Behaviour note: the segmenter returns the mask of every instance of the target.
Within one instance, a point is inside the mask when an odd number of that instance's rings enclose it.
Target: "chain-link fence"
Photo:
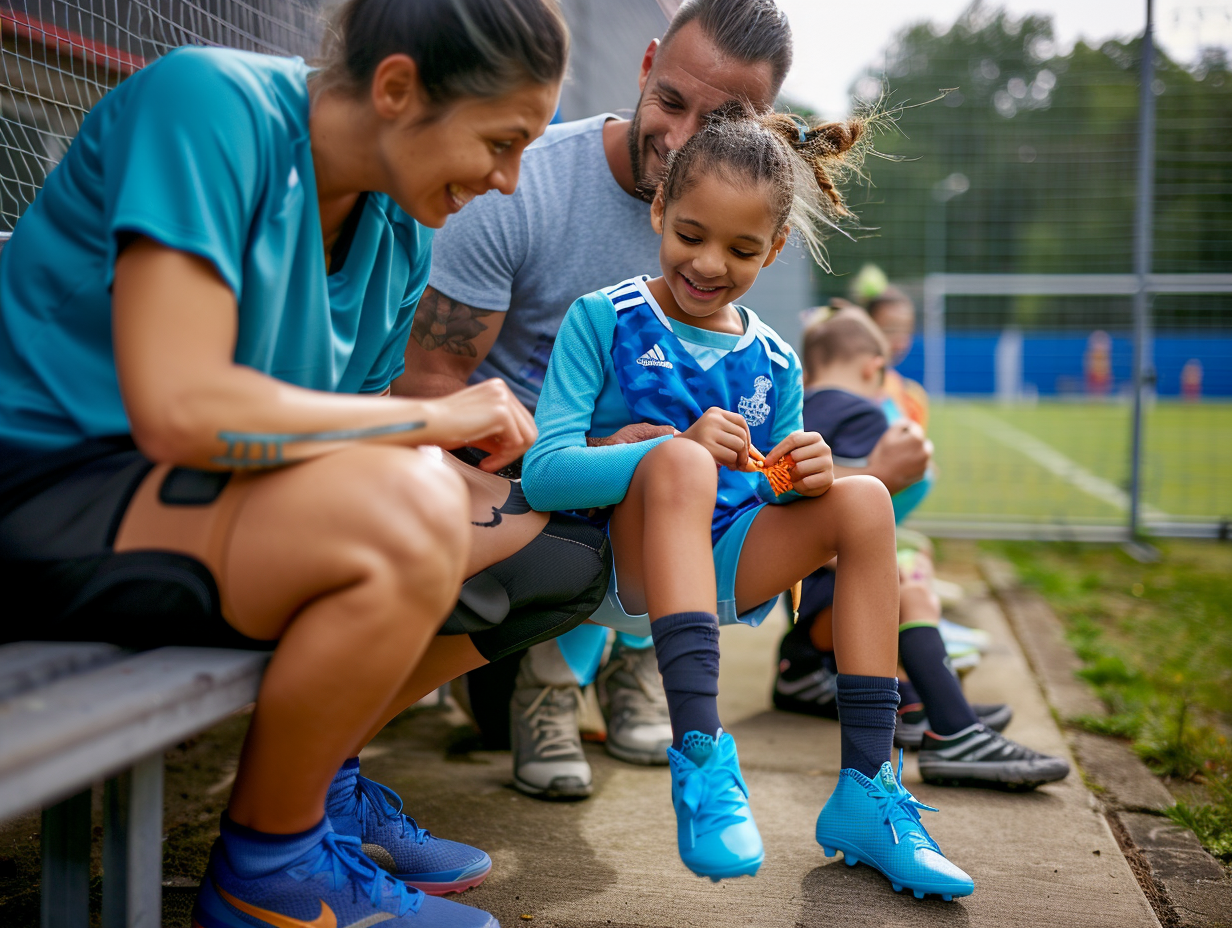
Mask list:
[[[907,160],[870,166],[874,185],[857,207],[867,231],[855,242],[835,241],[830,256],[838,277],[821,281],[822,296],[845,295],[851,275],[865,262],[877,262],[922,310],[916,340],[899,370],[926,385],[933,400],[928,432],[936,445],[937,481],[914,523],[938,535],[1124,537],[1136,508],[1138,529],[1159,534],[1227,535],[1232,510],[1232,265],[1232,76],[1224,50],[1207,49],[1198,61],[1179,64],[1158,53],[1147,81],[1155,111],[1155,129],[1143,131],[1141,39],[1059,52],[1047,17],[1021,17],[977,4],[947,31],[927,24],[903,30],[889,50],[884,71],[869,72],[853,89],[855,96],[898,112],[898,129],[879,136],[878,148]],[[1145,197],[1138,189],[1143,137],[1154,141]],[[1135,397],[1141,396],[1141,444],[1134,458]],[[1135,295],[1144,287],[1142,325],[1135,329]],[[1149,245],[1135,263],[1136,241]]]
[[[0,194],[0,230],[10,231],[49,173],[62,157],[89,109],[124,77],[170,49],[185,44],[222,45],[263,52],[312,56],[318,48],[322,24],[316,0],[29,0],[0,7]]]

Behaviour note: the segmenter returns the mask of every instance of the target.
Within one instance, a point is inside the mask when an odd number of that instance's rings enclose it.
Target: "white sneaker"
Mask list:
[[[653,647],[640,649],[623,648],[619,644],[614,647],[610,661],[601,673],[598,682],[600,697],[607,719],[606,749],[612,756],[630,763],[649,765],[668,765],[667,749],[673,740],[666,698]]]

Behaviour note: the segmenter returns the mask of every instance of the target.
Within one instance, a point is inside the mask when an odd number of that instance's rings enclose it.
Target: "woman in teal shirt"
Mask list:
[[[488,914],[407,889],[403,880],[439,892],[475,885],[491,866],[483,852],[429,836],[402,815],[394,794],[358,776],[355,754],[387,719],[479,654],[466,636],[432,640],[465,578],[516,551],[544,526],[539,515],[515,520],[473,545],[470,521],[502,505],[507,485],[415,447],[479,447],[491,472],[516,459],[535,439],[533,421],[499,380],[430,402],[383,396],[400,372],[411,317],[427,278],[432,231],[477,194],[514,192],[522,150],[544,130],[555,108],[569,40],[555,0],[349,0],[338,18],[326,67],[223,49],[178,49],[128,79],[98,104],[0,256],[0,571],[13,605],[0,638],[99,638],[141,647],[169,644],[252,646],[278,641],[259,696],[227,814],[193,916],[202,928],[300,924],[491,925]],[[387,847],[399,879],[387,876],[359,851],[361,840]]]

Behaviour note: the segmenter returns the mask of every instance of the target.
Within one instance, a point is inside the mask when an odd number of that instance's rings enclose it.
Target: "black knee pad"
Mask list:
[[[521,550],[465,582],[456,607],[441,629],[442,634],[470,634],[477,649],[490,661],[563,634],[580,624],[598,608],[605,594],[613,560],[606,532],[592,524],[560,513],[552,513],[545,529]]]

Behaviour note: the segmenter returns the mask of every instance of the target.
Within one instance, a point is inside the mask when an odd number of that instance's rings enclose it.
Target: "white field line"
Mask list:
[[[983,431],[1003,444],[1027,456],[1052,473],[1084,492],[1126,513],[1130,507],[1130,496],[1117,486],[1085,469],[1050,445],[988,413],[969,407],[968,412],[977,422]],[[1144,504],[1141,509],[1144,515],[1154,520],[1169,520],[1171,516],[1153,507]]]

